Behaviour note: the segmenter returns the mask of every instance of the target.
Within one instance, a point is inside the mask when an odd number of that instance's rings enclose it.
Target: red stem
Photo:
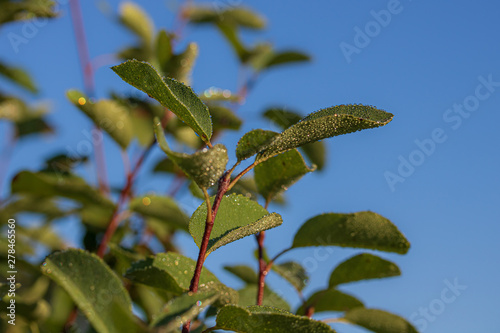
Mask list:
[[[82,71],[85,90],[86,94],[90,97],[95,96],[95,89],[94,74],[89,54],[88,46],[85,34],[82,15],[79,0],[70,0],[70,10],[75,37],[80,65]],[[102,140],[98,142],[93,141],[95,162],[96,164],[97,176],[100,192],[108,194],[109,192],[109,187],[106,174],[105,154]],[[95,129],[99,137],[103,137],[101,130],[96,124]]]
[[[262,305],[264,296],[265,280],[267,273],[267,265],[263,257],[264,244],[265,232],[263,231],[256,236],[258,245],[259,265],[258,289],[257,298],[257,305]]]
[[[144,151],[136,163],[132,172],[127,175],[126,183],[120,194],[119,200],[114,210],[110,221],[97,251],[97,255],[102,258],[109,242],[114,233],[119,225],[120,219],[118,214],[122,206],[126,200],[130,192],[135,178],[146,157],[152,149],[154,145],[155,141],[153,141]]]

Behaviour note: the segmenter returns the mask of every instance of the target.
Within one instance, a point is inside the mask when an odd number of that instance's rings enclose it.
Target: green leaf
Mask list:
[[[315,168],[310,168],[306,165],[304,160],[300,153],[295,149],[294,149],[269,159],[257,165],[254,170],[254,177],[260,194],[264,197],[266,201],[270,201],[278,194],[286,190],[308,172],[312,172]]]
[[[343,214],[331,213],[319,215],[308,220],[302,226],[297,232],[294,239],[292,247],[294,248],[312,246],[335,246],[361,248],[404,254],[408,251],[410,245],[408,241],[395,225],[387,219],[373,212],[366,211],[350,214]]]
[[[397,276],[399,276],[401,273],[397,265],[391,262],[374,255],[366,253],[363,253],[352,257],[338,265],[330,275],[329,286],[334,287],[340,284],[363,280],[383,278]]]
[[[177,164],[167,157],[165,157],[157,163],[153,170],[153,172],[161,172],[168,173],[177,174],[179,173],[184,174],[184,172],[177,165]]]
[[[162,332],[172,332],[188,321],[192,320],[208,306],[215,302],[215,301],[219,296],[216,292],[200,292],[196,293],[186,293],[169,301],[164,307],[160,313],[156,315],[150,325],[152,327],[162,327]]]
[[[272,108],[267,110],[263,113],[264,117],[272,121],[276,125],[283,129],[283,130],[287,128],[300,121],[302,117],[301,115],[295,112],[278,108]],[[315,164],[318,170],[322,170],[325,164],[327,151],[324,142],[318,141],[301,146],[300,148],[307,157],[311,163]]]
[[[267,62],[265,67],[268,68],[279,65],[301,62],[305,62],[310,60],[310,57],[306,54],[299,51],[294,51],[289,51],[274,52],[272,57]]]
[[[159,220],[166,225],[188,231],[189,218],[178,206],[176,202],[172,198],[163,196],[151,195],[145,195],[147,196],[137,197],[130,201],[129,205],[129,209],[146,217],[151,217]]]
[[[232,274],[236,276],[248,284],[257,284],[258,282],[258,276],[256,272],[250,267],[245,265],[237,265],[233,266],[225,266],[224,269]]]
[[[304,267],[298,263],[293,261],[289,261],[281,264],[276,264],[272,265],[272,269],[278,274],[290,283],[296,290],[301,291],[306,285],[309,279],[306,271]]]
[[[272,45],[266,44],[257,45],[251,52],[250,63],[257,73],[258,72],[268,69],[275,66],[293,63],[309,61],[310,60],[309,56],[303,53],[296,51],[289,51],[277,52],[273,50]]]
[[[26,20],[30,20],[36,17],[46,17],[51,18],[58,15],[54,12],[55,6],[55,2],[51,0],[25,0],[23,1],[0,1],[2,3],[0,13],[0,24],[2,24],[13,21]]]
[[[164,75],[174,79],[186,85],[190,85],[192,71],[199,53],[199,49],[196,43],[192,42],[187,45],[185,50],[178,54],[173,55],[166,63],[161,63],[161,67],[164,73]]]
[[[276,227],[282,224],[281,216],[275,213],[270,214],[261,206],[256,202],[249,199],[241,195],[231,194],[222,199],[216,216],[207,249],[207,255],[218,248],[229,243],[253,234]],[[207,213],[206,203],[202,203],[192,216],[189,225],[189,230],[196,244],[200,247],[205,229]]]
[[[94,327],[99,332],[142,332],[132,313],[132,305],[129,296],[120,280],[102,260],[95,255],[81,250],[72,249],[60,252],[56,252],[47,257],[42,266],[42,272],[66,290]]]
[[[89,185],[81,178],[71,175],[60,175],[53,173],[22,171],[12,179],[11,189],[12,193],[21,193],[36,196],[42,196],[46,198],[53,197],[63,197],[77,201],[83,204],[96,205],[112,209],[114,208],[114,203],[104,196],[97,190]]]
[[[239,162],[240,161],[247,159],[261,151],[271,142],[271,140],[279,134],[272,131],[257,129],[249,132],[244,135],[239,141],[237,145],[236,152],[236,156]]]
[[[281,297],[265,285],[264,290],[263,306],[269,306],[285,310],[290,312],[290,305]],[[238,290],[239,296],[239,300],[238,305],[242,307],[250,306],[251,305],[255,305],[257,297],[258,289],[257,284],[247,284],[243,289]]]
[[[251,29],[263,29],[266,24],[265,19],[255,12],[248,8],[242,7],[230,7],[227,9],[220,11],[213,9],[208,6],[190,6],[185,8],[183,12],[184,16],[192,23],[211,23],[215,24],[220,23],[224,23],[236,27],[243,27]]]
[[[153,39],[154,27],[152,21],[144,10],[136,4],[128,1],[121,4],[119,9],[120,15],[120,22],[134,33],[141,38],[143,45],[147,46],[151,45]]]
[[[310,306],[314,307],[314,312],[343,312],[348,311],[352,309],[364,306],[363,303],[356,298],[350,295],[335,289],[325,289],[317,292],[310,296],[306,302],[306,306]],[[305,314],[306,309],[303,305],[296,310],[298,315]]]
[[[192,279],[196,264],[194,260],[173,252],[160,253],[155,256],[134,263],[130,269],[126,272],[125,277],[135,282],[171,292],[178,295],[188,290]],[[201,273],[200,284],[206,284],[212,281],[219,281],[208,269],[204,268]]]
[[[95,103],[90,100],[82,93],[76,90],[68,90],[67,95],[68,99],[77,107],[82,111],[100,128],[101,128],[110,135],[112,139],[120,145],[122,149],[126,149],[132,139],[134,134],[133,125],[127,110],[114,100],[101,100]]]
[[[183,153],[179,153],[171,151],[166,141],[165,136],[160,124],[158,122],[155,127],[155,131],[158,143],[160,147],[167,155],[174,162],[183,170],[185,174],[198,184],[202,188],[207,188],[215,184],[223,174],[228,161],[227,150],[222,144],[217,144],[212,148],[205,148],[191,155]]]
[[[404,319],[398,316],[381,310],[361,308],[356,308],[346,313],[344,319],[353,324],[360,326],[377,333],[418,333],[418,331],[408,322]]]
[[[163,29],[158,32],[156,39],[156,54],[157,60],[161,67],[163,71],[165,71],[163,66],[168,63],[173,54],[172,51],[171,36]]]
[[[214,129],[214,131],[220,131],[224,129],[235,130],[239,130],[242,124],[242,120],[235,115],[233,111],[228,108],[218,105],[209,104],[209,109],[212,116],[212,120]]]
[[[355,132],[360,130],[384,126],[392,120],[393,115],[370,106],[358,105],[341,105],[317,111],[304,118],[299,122],[291,126],[275,137],[257,157],[256,161],[263,161],[278,154],[304,145],[309,143],[339,135]]]
[[[0,75],[1,75],[9,79],[13,82],[33,93],[36,93],[38,90],[36,86],[28,73],[21,68],[17,67],[8,66],[0,62]]]
[[[313,320],[303,316],[298,316],[278,310],[267,307],[259,307],[255,306],[243,308],[232,305],[228,305],[220,310],[216,319],[216,329],[220,329],[248,333],[309,333],[313,332],[318,333],[332,333],[336,332],[326,324],[318,321]]]
[[[212,135],[212,125],[208,109],[191,89],[191,88],[171,78],[164,78],[148,63],[135,60],[129,60],[112,68],[123,80],[152,97],[165,107],[169,109],[188,125],[207,143]]]
[[[67,213],[59,208],[56,204],[52,198],[49,198],[38,196],[25,195],[20,197],[18,196],[15,200],[11,200],[4,206],[0,212],[0,220],[6,221],[10,218],[14,217],[14,215],[23,212],[27,212],[44,215],[46,219],[51,220],[65,216]]]
[[[240,99],[239,95],[231,92],[230,90],[218,88],[216,87],[211,87],[208,89],[206,89],[200,97],[203,101],[210,102],[238,102]]]

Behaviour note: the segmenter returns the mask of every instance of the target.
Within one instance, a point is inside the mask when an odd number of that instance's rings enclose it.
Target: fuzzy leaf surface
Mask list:
[[[239,161],[245,160],[263,150],[269,143],[278,133],[272,131],[257,129],[249,132],[244,135],[239,141],[236,150],[236,156]]]

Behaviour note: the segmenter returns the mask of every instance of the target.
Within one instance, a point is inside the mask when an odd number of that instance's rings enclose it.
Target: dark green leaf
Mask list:
[[[196,263],[194,260],[173,252],[160,253],[155,256],[134,263],[131,268],[127,271],[125,276],[129,279],[135,282],[171,292],[178,295],[188,290],[192,279]],[[209,270],[205,268],[201,272],[200,284],[206,284],[212,281],[218,282],[217,278]]]
[[[178,328],[185,323],[193,319],[208,306],[215,302],[215,300],[220,296],[214,292],[205,292],[191,293],[189,292],[173,299],[167,303],[159,314],[157,314],[149,326],[156,327],[162,327],[162,331],[167,332],[171,332]]]
[[[241,195],[232,194],[224,197],[221,201],[211,234],[207,250],[207,255],[218,248],[229,243],[250,235],[255,234],[261,231],[276,227],[282,224],[281,216],[275,213],[270,214],[261,206],[256,202],[249,199]],[[201,244],[206,224],[207,210],[206,203],[202,203],[192,216],[189,225],[189,230],[199,248]]]
[[[188,20],[192,23],[211,23],[215,24],[220,23],[224,23],[236,27],[243,27],[253,29],[263,29],[266,23],[264,19],[254,11],[244,7],[230,7],[227,9],[219,11],[207,6],[190,6],[185,8],[183,13]]]
[[[132,305],[129,296],[120,280],[102,260],[95,255],[81,250],[72,249],[54,253],[47,257],[42,266],[42,272],[48,276],[65,289],[98,332],[142,332],[132,313]]]
[[[212,135],[212,125],[208,109],[203,103],[189,87],[173,79],[167,78],[163,78],[150,64],[134,60],[130,60],[112,68],[123,80],[152,97],[165,107],[169,109],[188,125],[207,143]]]
[[[135,198],[129,202],[129,209],[146,217],[151,217],[159,220],[165,224],[175,228],[179,228],[187,231],[189,222],[189,217],[180,209],[175,201],[169,197],[152,195]]]
[[[172,51],[171,36],[163,29],[158,32],[156,39],[156,54],[157,60],[160,66],[165,73],[165,66],[169,61],[173,54]]]
[[[261,151],[279,134],[272,131],[257,129],[249,132],[244,135],[239,141],[236,150],[236,156],[239,162],[240,161],[247,159]]]
[[[161,148],[167,155],[173,161],[183,170],[185,174],[198,184],[202,188],[207,188],[215,184],[223,174],[228,161],[227,150],[222,144],[217,144],[212,148],[205,148],[191,155],[183,153],[179,153],[171,151],[166,141],[164,133],[159,123],[157,123],[155,127],[155,131],[158,143]]]
[[[67,95],[68,99],[91,119],[98,127],[103,129],[106,132],[124,149],[126,149],[133,137],[133,125],[128,113],[127,110],[114,100],[103,100],[93,103],[87,96],[76,90],[68,90]]]
[[[410,245],[408,241],[392,222],[385,218],[373,212],[367,211],[350,214],[342,214],[332,213],[319,215],[308,220],[296,233],[293,243],[293,248],[312,246],[334,246],[362,248],[405,254],[408,250]]]
[[[240,290],[238,290],[239,295],[239,299],[238,306],[244,307],[256,304],[258,289],[257,284],[249,284]],[[285,310],[290,312],[290,305],[281,297],[266,286],[265,285],[264,290],[263,306],[269,306]]]
[[[264,197],[266,201],[270,201],[278,194],[286,190],[308,172],[314,171],[314,167],[310,168],[306,165],[300,153],[295,149],[293,149],[269,159],[257,165],[254,170],[254,177],[260,194]]]
[[[293,261],[289,261],[281,264],[276,264],[272,265],[272,269],[282,277],[288,281],[296,290],[301,291],[306,285],[309,279],[306,271],[304,267],[298,263]]]
[[[314,313],[321,312],[332,312],[330,311],[341,312],[348,311],[352,309],[364,306],[363,303],[356,298],[350,295],[335,289],[325,289],[317,292],[310,296],[306,302],[306,306],[310,306],[314,308]],[[305,314],[306,310],[303,305],[297,310],[297,314],[301,315]]]
[[[275,66],[280,65],[299,62],[305,62],[310,60],[310,57],[308,55],[298,51],[283,51],[279,52],[275,52],[271,58],[269,60],[266,65],[267,68]]]
[[[299,147],[309,143],[339,135],[355,132],[360,130],[384,126],[392,120],[393,115],[370,106],[358,105],[340,105],[315,112],[304,118],[299,122],[293,125],[274,138],[257,157],[255,161],[263,161],[273,156],[291,149]]]
[[[9,79],[13,82],[26,89],[35,94],[38,90],[28,73],[21,68],[17,67],[11,67],[4,64],[0,62],[0,75],[1,75]]]
[[[228,330],[237,332],[252,333],[309,333],[313,332],[318,333],[332,333],[336,332],[327,325],[327,324],[307,318],[308,317],[298,316],[268,307],[259,307],[253,306],[246,309],[232,305],[228,305],[220,310],[217,316],[216,323],[216,329]]]
[[[330,276],[329,285],[330,287],[334,287],[340,284],[370,279],[382,278],[396,276],[400,275],[401,273],[397,265],[391,262],[374,255],[366,253],[363,253],[355,256],[343,262],[336,267]]]
[[[346,313],[344,319],[356,325],[360,326],[377,333],[418,333],[418,331],[408,322],[404,319],[398,316],[381,310],[361,308],[356,308]]]
[[[258,282],[258,276],[257,274],[251,267],[243,265],[237,265],[233,266],[225,266],[224,269],[229,272],[236,276],[248,284],[257,284]]]
[[[152,42],[153,38],[154,28],[152,21],[144,10],[136,4],[128,1],[121,4],[120,9],[120,22],[129,29],[140,38],[144,46],[150,46]]]
[[[165,158],[159,161],[156,165],[153,170],[153,172],[161,172],[168,173],[177,174],[179,173],[184,174],[182,170],[177,165],[177,164],[167,157],[165,157]]]

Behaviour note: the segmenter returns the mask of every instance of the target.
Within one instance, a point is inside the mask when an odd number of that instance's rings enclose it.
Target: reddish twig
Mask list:
[[[95,93],[95,87],[93,67],[90,59],[88,46],[85,34],[82,15],[79,0],[70,0],[70,11],[77,47],[81,70],[82,70],[84,85],[86,94],[90,97],[93,97]],[[107,179],[105,157],[104,148],[102,140],[99,140],[99,142],[93,141],[97,177],[100,191],[107,194],[109,193],[109,187]],[[102,135],[102,131],[96,124],[95,129],[100,138]]]

